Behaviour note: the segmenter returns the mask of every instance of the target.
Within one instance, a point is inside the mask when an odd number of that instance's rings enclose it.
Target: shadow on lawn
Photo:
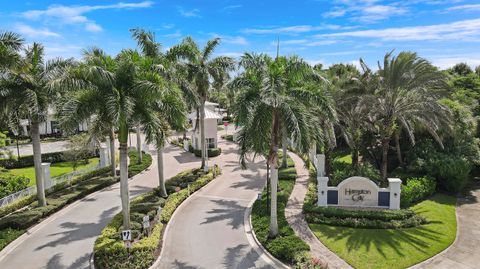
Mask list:
[[[385,258],[387,258],[384,248],[389,248],[395,251],[400,256],[405,256],[400,246],[405,243],[411,246],[421,253],[428,254],[426,250],[430,245],[428,241],[435,241],[441,238],[442,234],[424,226],[415,228],[403,229],[396,230],[388,229],[381,230],[377,229],[359,229],[321,225],[320,230],[330,240],[342,240],[346,238],[346,245],[349,252],[358,250],[361,248],[365,248],[367,252],[370,251],[370,248],[374,248]]]

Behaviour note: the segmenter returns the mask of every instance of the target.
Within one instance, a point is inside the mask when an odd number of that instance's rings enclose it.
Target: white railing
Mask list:
[[[74,177],[100,168],[100,164],[96,166],[83,168],[64,175],[59,176],[52,178],[45,183],[45,189],[47,190],[58,184],[62,183],[66,181],[71,181]],[[9,195],[0,199],[0,208],[8,205],[25,197],[36,194],[37,190],[36,186],[32,186],[17,192]]]

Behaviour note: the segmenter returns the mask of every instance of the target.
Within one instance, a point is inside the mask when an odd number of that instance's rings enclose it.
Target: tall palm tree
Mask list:
[[[49,107],[53,102],[55,95],[53,83],[62,71],[73,62],[59,59],[44,61],[44,49],[41,44],[35,43],[25,49],[23,55],[15,55],[14,49],[19,47],[19,42],[14,42],[4,41],[9,38],[4,35],[0,51],[7,51],[9,46],[14,60],[6,64],[10,67],[1,71],[0,88],[0,106],[9,118],[16,118],[28,119],[30,126],[30,134],[32,141],[38,204],[42,207],[46,205],[44,180],[41,169],[41,164],[40,123],[45,121]]]
[[[87,71],[83,74],[81,79],[74,85],[78,86],[77,92],[72,95],[69,102],[65,104],[64,117],[77,117],[76,113],[81,110],[93,117],[104,116],[95,114],[103,111],[83,107],[79,104],[89,104],[84,100],[92,100],[97,96],[103,95],[102,99],[106,114],[111,119],[118,132],[118,136],[120,156],[120,188],[122,204],[123,226],[127,230],[130,226],[130,216],[128,182],[127,150],[128,148],[128,132],[133,123],[140,124],[146,133],[154,133],[154,131],[162,128],[160,120],[156,116],[156,111],[152,109],[151,102],[155,99],[156,93],[153,88],[144,86],[145,81],[140,73],[142,69],[138,67],[144,65],[146,60],[138,52],[131,50],[124,50],[114,58],[100,56],[93,62],[98,64],[90,64],[86,66]],[[109,62],[113,60],[108,68],[100,63],[106,60]]]
[[[411,142],[415,143],[414,131],[416,126],[420,125],[426,129],[439,144],[443,145],[441,139],[437,133],[441,125],[448,125],[449,117],[448,109],[438,102],[447,87],[445,76],[426,60],[411,52],[402,52],[395,56],[390,52],[385,55],[383,65],[379,65],[379,69],[373,78],[369,81],[371,92],[363,97],[364,104],[371,108],[370,115],[374,123],[373,128],[380,138],[382,150],[381,178],[385,181],[387,177],[388,153],[392,136],[401,128],[405,130],[409,137]],[[369,68],[361,61],[366,72],[371,72]]]
[[[310,66],[298,57],[279,57],[275,59],[263,54],[246,54],[242,56],[240,64],[245,70],[235,80],[236,87],[242,89],[238,95],[235,104],[235,119],[242,127],[238,137],[240,148],[240,163],[245,167],[247,154],[251,152],[262,155],[267,152],[267,162],[270,168],[271,196],[271,204],[269,236],[274,237],[278,234],[277,209],[278,168],[279,164],[278,155],[279,146],[284,135],[281,128],[285,128],[287,132],[295,142],[297,150],[305,154],[315,139],[313,130],[318,127],[311,122],[312,116],[310,108],[312,104],[321,107],[327,103],[325,96],[319,94],[315,90],[304,88],[303,80],[314,73]]]
[[[212,80],[216,79],[226,71],[233,70],[234,66],[234,61],[232,58],[224,56],[213,57],[213,53],[220,43],[220,38],[216,38],[209,40],[204,48],[201,50],[191,37],[186,37],[181,44],[175,46],[170,49],[168,55],[169,59],[182,59],[184,64],[184,69],[186,72],[187,79],[195,89],[198,100],[198,104],[197,111],[199,111],[200,117],[199,126],[200,124],[200,130],[202,158],[201,168],[205,167],[207,154],[205,136],[205,103],[208,98],[208,93],[210,89]]]

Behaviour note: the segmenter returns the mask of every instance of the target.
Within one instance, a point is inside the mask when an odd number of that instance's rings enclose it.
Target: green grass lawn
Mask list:
[[[72,172],[73,170],[71,162],[60,162],[58,163],[51,164],[51,177],[60,176]],[[8,169],[9,172],[15,175],[22,175],[30,179],[29,187],[35,185],[35,174],[34,167],[25,167],[27,168],[12,169]],[[99,158],[90,158],[88,164],[81,163],[77,166],[77,170],[82,169],[86,167],[93,167],[97,166],[99,162]]]
[[[360,229],[330,226],[326,225],[310,224],[310,227],[314,233],[327,247],[356,268],[405,268],[420,262],[440,252],[449,246],[455,240],[456,232],[455,197],[440,194],[436,194],[432,198],[415,205],[411,209],[426,217],[431,223],[419,227],[395,230],[391,229]]]

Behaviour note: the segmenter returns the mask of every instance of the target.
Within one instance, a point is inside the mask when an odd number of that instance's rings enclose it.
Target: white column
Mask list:
[[[318,154],[316,155],[317,161],[317,166],[316,164],[317,174],[317,178],[325,176],[325,155],[323,154]]]
[[[42,177],[44,182],[45,189],[50,189],[48,188],[52,187],[52,182],[51,178],[50,167],[51,163],[42,163],[41,166],[42,173]]]
[[[400,209],[400,201],[401,189],[401,185],[402,181],[398,178],[388,178],[390,194],[390,205],[389,209],[396,210]]]
[[[312,162],[314,162],[316,155],[316,145],[314,142],[309,151],[309,157]],[[316,163],[313,164],[316,165]]]
[[[183,146],[184,150],[188,152],[189,150],[189,140],[185,140],[187,139],[183,140]]]
[[[100,157],[100,166],[101,168],[105,167],[109,165],[108,158],[108,152],[107,147],[102,145],[99,149]]]
[[[317,181],[318,197],[317,205],[320,206],[327,206],[327,200],[328,188],[328,184],[329,178],[327,177],[317,177]]]

